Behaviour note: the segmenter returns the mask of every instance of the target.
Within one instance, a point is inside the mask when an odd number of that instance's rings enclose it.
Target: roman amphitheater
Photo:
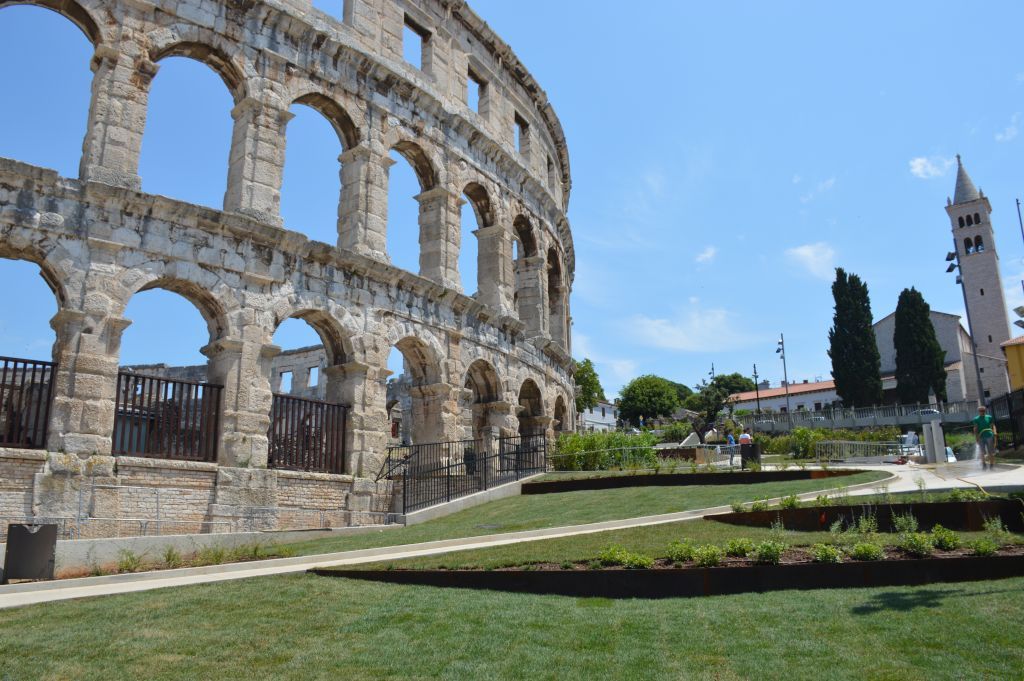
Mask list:
[[[59,521],[64,536],[223,531],[240,528],[277,528],[376,523],[391,506],[394,483],[389,477],[388,355],[396,346],[405,358],[405,427],[413,444],[442,443],[443,465],[460,465],[459,479],[501,477],[506,465],[483,454],[574,427],[569,298],[576,262],[566,211],[572,181],[563,130],[544,92],[512,51],[462,0],[339,0],[337,17],[312,8],[310,0],[0,0],[0,6],[36,3],[74,22],[93,45],[91,98],[78,178],[11,159],[0,159],[0,257],[36,263],[57,300],[53,357],[5,358],[0,386],[0,525],[29,518]],[[138,169],[151,83],[160,78],[161,60],[174,56],[200,61],[219,75],[235,103],[222,211],[142,192]],[[330,122],[340,141],[337,243],[324,244],[283,228],[279,203],[291,105],[309,105]],[[192,377],[122,365],[119,355],[126,307],[134,295],[161,288],[186,298],[199,310],[209,330],[205,365]],[[412,166],[419,181],[419,272],[392,266],[386,247],[389,169],[394,151]],[[276,328],[291,317],[307,321],[324,344],[316,359],[323,388],[314,396],[275,393]],[[478,293],[466,296],[459,285],[460,210],[468,200],[477,217]],[[422,57],[416,66],[402,58],[413,34]]]

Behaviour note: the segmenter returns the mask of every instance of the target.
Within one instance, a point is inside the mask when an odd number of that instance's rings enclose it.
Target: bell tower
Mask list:
[[[1009,389],[1005,359],[999,345],[1011,338],[999,267],[999,263],[990,216],[992,210],[988,198],[975,186],[957,154],[957,176],[953,200],[947,199],[946,211],[950,219],[969,317],[970,332],[974,340],[984,393],[982,401],[1005,394]],[[963,366],[969,396],[973,397],[976,390],[969,387],[975,384],[972,367]]]

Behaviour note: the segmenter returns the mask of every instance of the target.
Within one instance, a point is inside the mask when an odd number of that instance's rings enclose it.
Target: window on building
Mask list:
[[[815,402],[817,403],[814,403],[814,411],[816,412],[821,411],[823,405],[819,402]]]
[[[606,416],[606,409],[602,407],[601,412],[602,418],[605,418]]]
[[[319,382],[319,366],[314,366],[309,369],[308,387],[316,387]]]
[[[980,218],[979,213],[974,213],[974,216],[973,216],[975,224],[979,224],[981,223],[981,219]]]
[[[976,252],[983,252],[985,249],[983,241],[981,235],[975,237],[974,246]]]
[[[980,290],[980,295],[983,296],[985,295],[984,289],[982,287]]]
[[[990,390],[985,390],[984,392],[984,396],[985,398],[989,398],[990,396]]]
[[[514,115],[514,125],[515,147],[520,154],[527,156],[529,152],[529,125],[525,119],[517,112]]]
[[[282,394],[290,394],[292,387],[292,380],[293,376],[291,371],[286,371],[280,373],[280,380],[278,392]]]
[[[427,52],[430,33],[408,16],[406,16],[403,31],[403,56],[406,61],[418,69],[427,71]]]
[[[973,241],[969,237],[964,239],[964,246],[965,254],[970,254],[974,252],[974,248]]]
[[[971,215],[967,215],[966,220],[966,222],[967,226],[972,226],[974,223]]]
[[[482,78],[474,71],[471,68],[468,72],[467,85],[467,104],[470,109],[478,113],[479,115],[486,116],[488,111],[488,90],[486,81]]]
[[[785,413],[787,412],[787,408],[785,407],[780,407],[780,413]]]
[[[979,373],[984,373],[984,367],[980,367],[979,369]]]
[[[965,221],[963,216],[960,216],[959,219],[959,227],[963,228],[965,225]]]
[[[547,158],[547,181],[549,189],[553,189],[556,185],[556,179],[555,166],[553,161],[549,155]]]
[[[988,342],[993,342],[993,339],[991,335],[988,335]]]

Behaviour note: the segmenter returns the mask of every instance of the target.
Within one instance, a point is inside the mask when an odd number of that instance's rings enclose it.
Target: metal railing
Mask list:
[[[815,411],[807,410],[798,410],[790,412],[763,412],[759,414],[745,414],[732,417],[736,422],[752,431],[763,432],[787,431],[794,427],[823,428],[856,428],[878,426],[902,426],[926,423],[936,418],[967,423],[977,412],[977,401],[970,400],[935,404],[894,405],[860,408],[832,408]]]
[[[223,386],[123,372],[118,374],[115,410],[115,425],[113,439],[113,454],[158,458],[212,462],[216,460],[220,409]]]
[[[391,447],[377,479],[393,479],[400,488],[401,512],[408,513],[452,500],[545,471],[547,460],[547,443],[544,435],[527,435],[493,439],[489,438]]]
[[[345,469],[345,443],[347,408],[341,405],[287,395],[273,394],[270,428],[268,432],[269,448],[268,468],[336,473],[343,473]]]
[[[7,357],[0,357],[0,446],[26,448],[44,448],[46,444],[46,434],[50,408],[52,401],[54,377],[56,369],[56,363]]]
[[[850,463],[879,463],[915,453],[919,453],[919,448],[894,442],[836,441],[822,441],[815,443],[815,456],[818,461],[840,461]]]

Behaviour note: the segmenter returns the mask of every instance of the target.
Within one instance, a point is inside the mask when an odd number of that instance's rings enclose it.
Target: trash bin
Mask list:
[[[761,444],[756,442],[749,444],[740,444],[741,464],[741,468],[747,469],[750,463],[754,463],[761,466]]]
[[[57,524],[30,525],[26,524],[9,524],[8,529],[4,567],[0,584],[8,583],[12,580],[52,580],[54,575],[55,551],[57,536]]]

